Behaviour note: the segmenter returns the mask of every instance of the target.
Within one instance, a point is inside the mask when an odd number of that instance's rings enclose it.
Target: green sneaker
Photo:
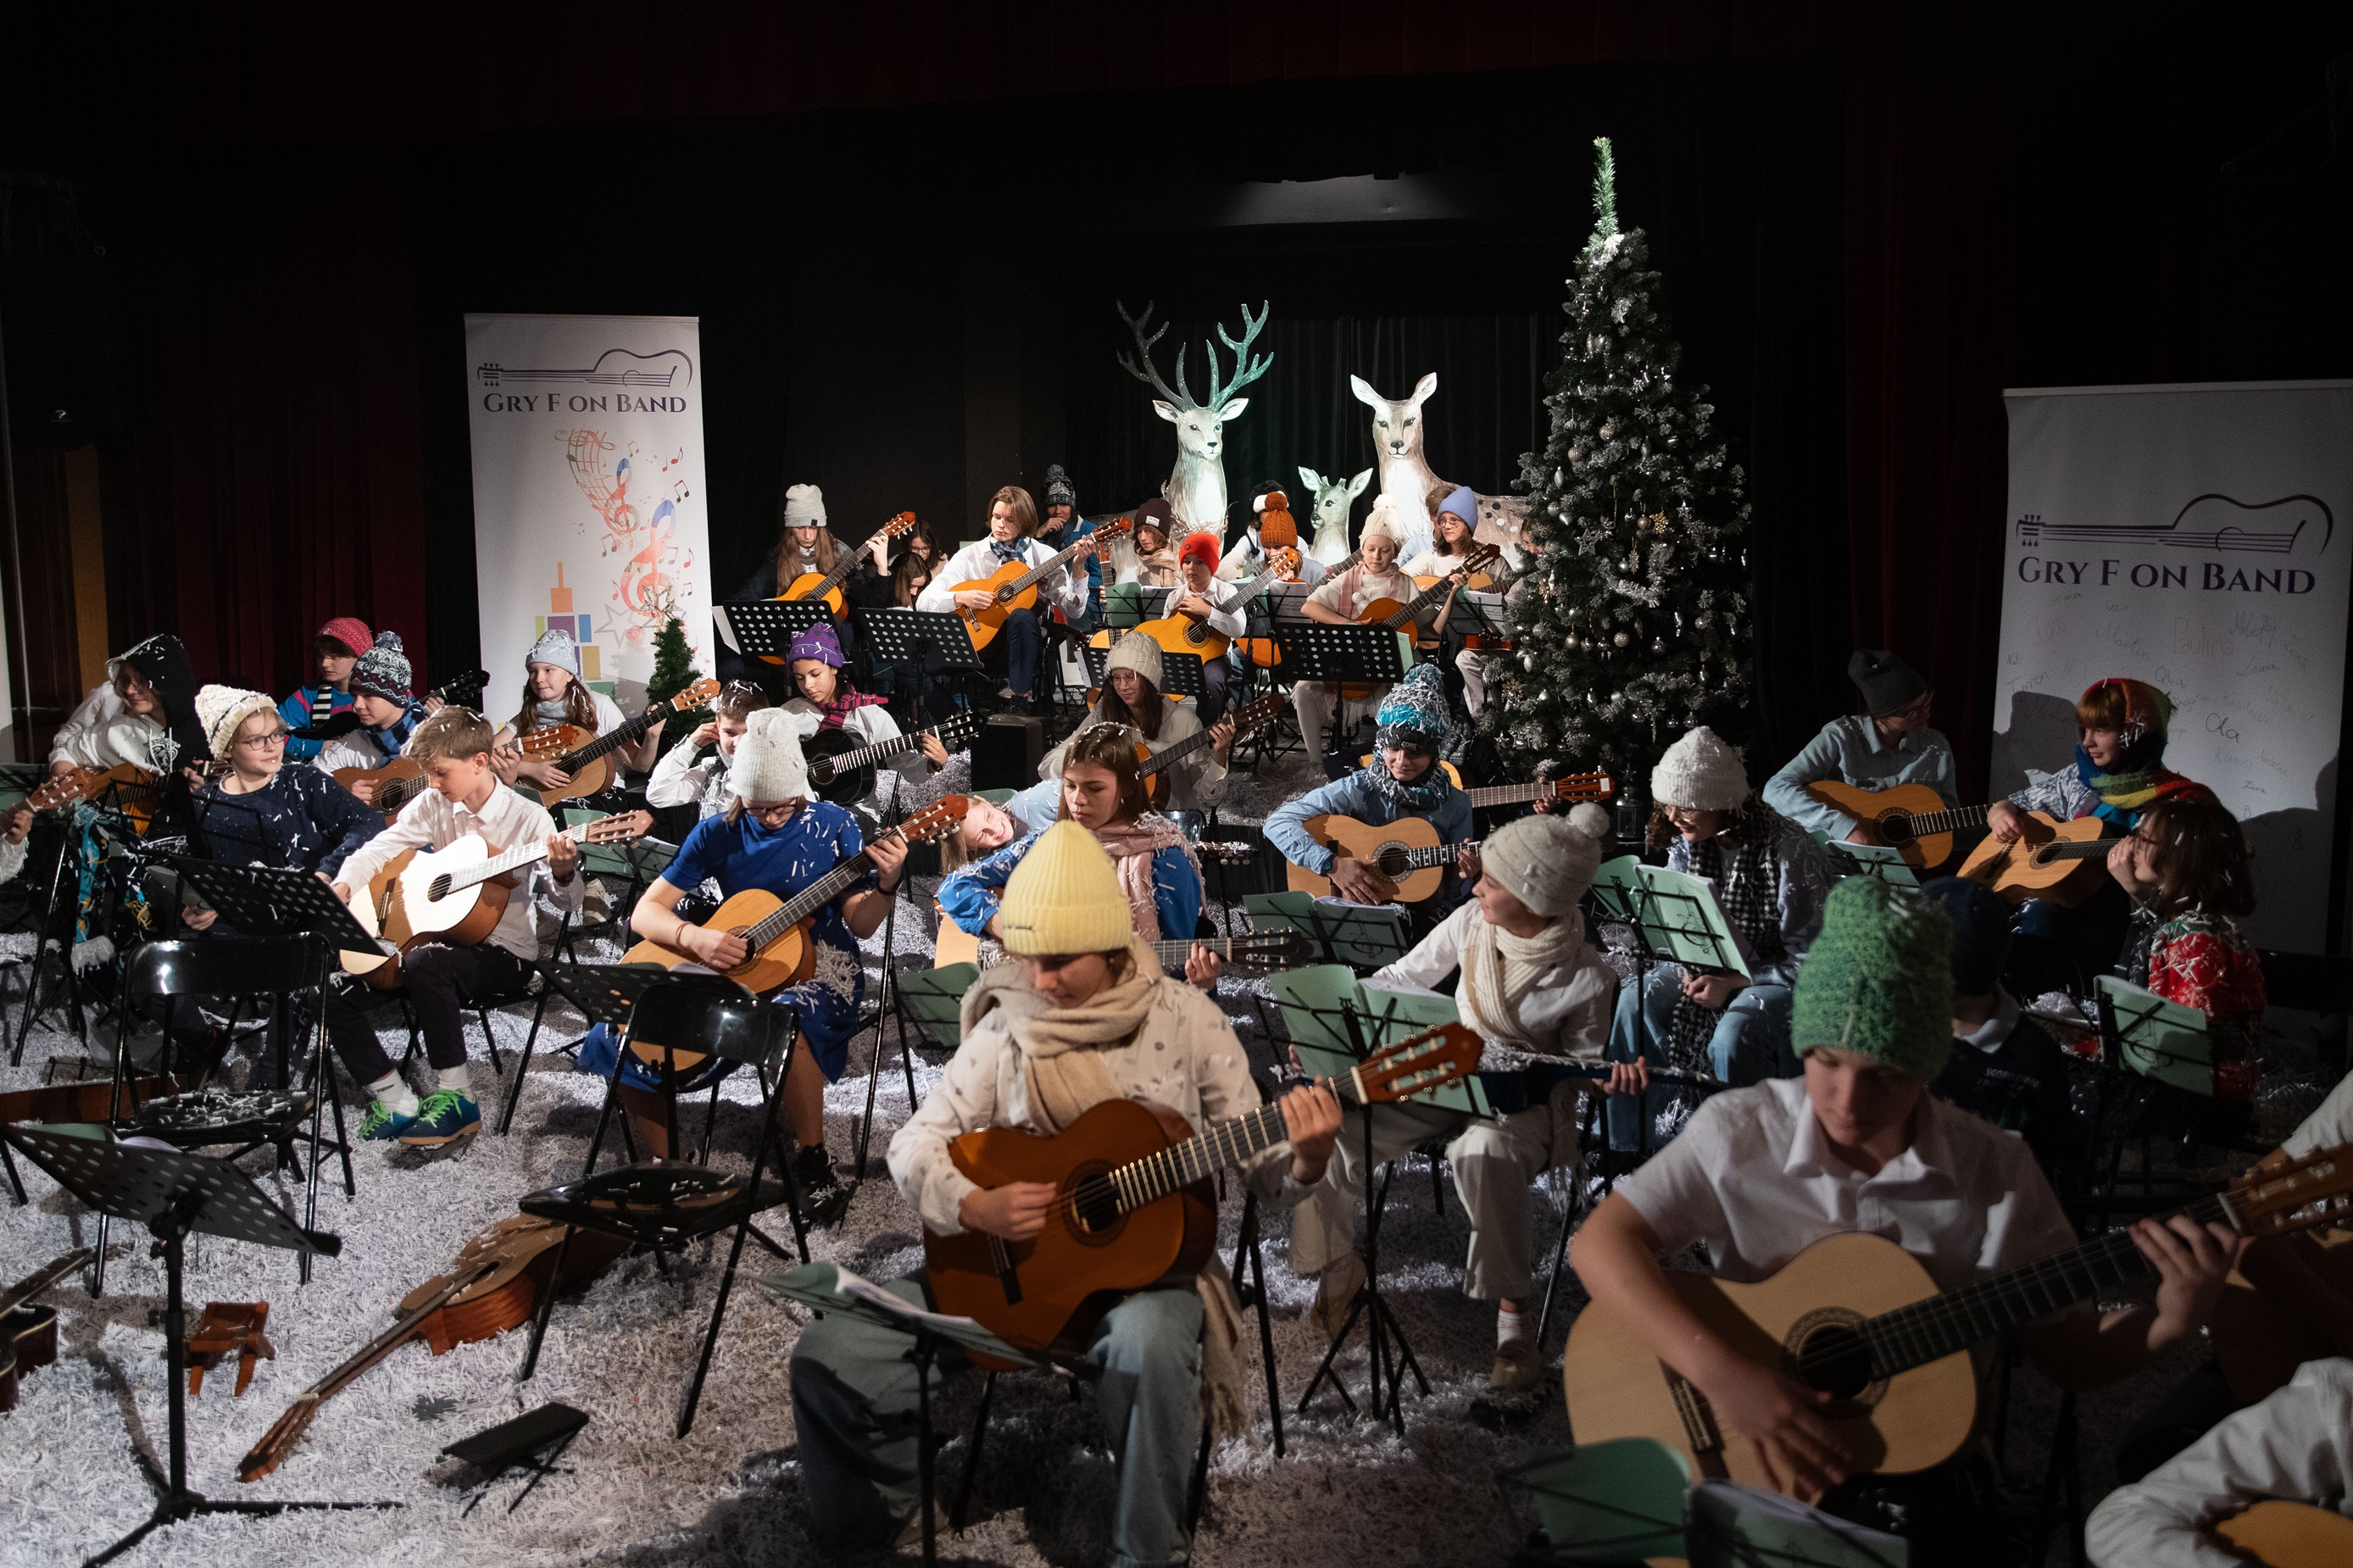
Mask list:
[[[364,1141],[391,1141],[398,1138],[415,1124],[417,1118],[399,1114],[380,1100],[371,1103],[359,1129],[359,1136]]]
[[[473,1098],[459,1091],[439,1090],[423,1100],[417,1117],[396,1136],[403,1144],[413,1147],[440,1147],[474,1134],[480,1126],[480,1113]]]

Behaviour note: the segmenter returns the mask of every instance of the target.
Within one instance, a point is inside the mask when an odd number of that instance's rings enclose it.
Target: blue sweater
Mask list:
[[[1006,881],[1039,837],[1034,832],[953,873],[943,881],[936,896],[942,907],[961,931],[976,937],[985,934],[987,923],[997,911]],[[1200,880],[1182,849],[1172,846],[1155,850],[1153,858],[1154,901],[1163,940],[1189,940],[1196,932],[1204,898]]]
[[[352,695],[344,691],[334,691],[332,688],[305,686],[283,700],[279,707],[280,716],[291,731],[310,727],[313,721],[311,705],[315,696],[323,691],[332,696],[331,714],[343,712],[352,706]],[[322,750],[323,742],[312,739],[301,739],[290,735],[285,743],[284,757],[289,762],[305,761],[315,757]]]

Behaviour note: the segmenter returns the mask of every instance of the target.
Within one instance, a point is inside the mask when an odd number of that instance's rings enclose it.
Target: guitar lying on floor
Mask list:
[[[0,1293],[0,1413],[14,1411],[18,1402],[18,1381],[35,1370],[56,1362],[57,1345],[57,1310],[33,1304],[36,1298],[94,1256],[93,1248],[82,1247],[57,1258],[29,1279]]]
[[[1916,869],[1931,868],[1943,863],[1952,854],[1954,831],[1985,825],[1989,806],[1982,805],[1948,809],[1933,787],[1915,784],[1902,784],[1877,789],[1864,789],[1834,779],[1805,785],[1806,793],[1823,804],[1874,826],[1883,844],[1901,851],[1907,865]]]
[[[2155,1274],[2126,1232],[2118,1230],[2067,1253],[1941,1294],[1919,1261],[1894,1242],[1865,1233],[1835,1234],[1806,1248],[1767,1280],[1743,1285],[1674,1270],[1666,1279],[1686,1306],[1744,1355],[1837,1397],[1821,1411],[1857,1473],[1909,1474],[1943,1463],[1965,1445],[1976,1424],[1977,1379],[1968,1347],[2082,1300],[2142,1284]],[[1620,1437],[1651,1437],[1685,1454],[1698,1477],[1726,1477],[1758,1488],[1773,1485],[1749,1441],[1722,1427],[1701,1390],[1665,1364],[1598,1302],[1586,1308],[1572,1326],[1562,1369],[1574,1435],[1579,1446]],[[2267,1174],[2248,1173],[2224,1191],[2175,1212],[2252,1235],[2271,1236],[2345,1220],[2353,1205],[2353,1144],[2318,1152]]]
[[[1001,1126],[966,1132],[949,1145],[956,1169],[986,1190],[1018,1182],[1052,1184],[1061,1193],[1043,1231],[1029,1241],[1013,1242],[979,1231],[923,1237],[929,1279],[939,1312],[972,1317],[1011,1345],[1033,1351],[1078,1346],[1118,1298],[1159,1283],[1185,1281],[1199,1270],[1216,1243],[1218,1211],[1210,1179],[1286,1140],[1280,1104],[1268,1104],[1199,1132],[1178,1112],[1148,1101],[1115,1098],[1092,1107],[1052,1138]],[[1482,1047],[1477,1034],[1458,1023],[1417,1034],[1364,1059],[1344,1079],[1320,1080],[1347,1106],[1392,1100],[1451,1083],[1475,1068]]]
[[[567,774],[570,782],[561,786],[522,785],[535,790],[542,804],[553,808],[560,800],[586,797],[603,789],[613,780],[613,765],[605,760],[609,752],[639,741],[653,725],[672,712],[690,712],[707,704],[720,691],[719,682],[707,677],[698,679],[651,711],[617,726],[599,737],[579,726],[561,724],[533,730],[518,738],[515,745],[529,760],[551,763]]]

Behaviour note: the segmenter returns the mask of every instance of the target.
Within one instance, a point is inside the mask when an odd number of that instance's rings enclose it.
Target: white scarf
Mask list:
[[[1544,973],[1570,964],[1584,944],[1585,930],[1581,912],[1573,908],[1533,936],[1520,937],[1482,918],[1475,920],[1461,961],[1462,975],[1456,1000],[1461,1017],[1486,1041],[1497,1041],[1548,1055],[1555,1042],[1540,1038],[1521,1021],[1521,1004]]]

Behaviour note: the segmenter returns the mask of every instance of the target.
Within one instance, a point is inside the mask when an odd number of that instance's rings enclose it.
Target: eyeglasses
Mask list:
[[[284,744],[290,739],[290,731],[283,727],[257,736],[242,737],[236,742],[240,746],[263,750]]]
[[[745,813],[767,826],[778,826],[789,818],[802,804],[797,800],[765,805],[745,804]]]

